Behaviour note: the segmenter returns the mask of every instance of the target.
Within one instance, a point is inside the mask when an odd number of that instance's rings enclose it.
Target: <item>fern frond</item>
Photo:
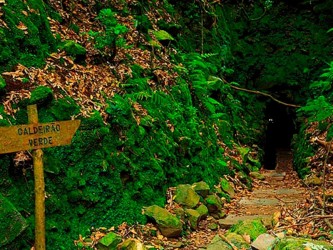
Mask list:
[[[218,53],[206,53],[199,55],[202,57],[200,58],[206,59],[210,57],[212,57],[218,55]]]

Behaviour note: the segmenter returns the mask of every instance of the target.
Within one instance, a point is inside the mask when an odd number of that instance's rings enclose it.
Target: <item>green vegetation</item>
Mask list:
[[[211,187],[219,183],[222,176],[239,174],[246,185],[250,186],[249,172],[260,168],[265,129],[265,112],[267,99],[255,94],[236,90],[232,86],[238,86],[271,94],[285,101],[303,105],[298,111],[300,132],[294,141],[296,169],[302,177],[310,171],[307,158],[313,154],[313,149],[308,140],[306,121],[317,122],[323,131],[328,129],[327,140],[333,139],[333,129],[330,125],[333,112],[332,104],[332,38],[327,21],[331,20],[330,7],[315,3],[313,7],[305,3],[289,6],[284,2],[259,1],[240,5],[233,1],[223,4],[200,1],[185,2],[181,1],[111,1],[106,4],[99,1],[79,1],[90,15],[91,29],[81,33],[80,17],[60,19],[58,13],[74,10],[77,3],[65,4],[60,8],[39,0],[6,0],[6,4],[0,7],[5,27],[0,22],[0,72],[13,71],[17,65],[43,68],[50,53],[63,51],[82,67],[87,66],[87,77],[94,66],[103,66],[113,74],[108,88],[121,88],[110,95],[101,89],[103,84],[81,88],[79,80],[70,82],[78,67],[74,62],[67,63],[63,54],[58,58],[59,64],[47,64],[48,78],[41,87],[38,82],[32,82],[25,71],[18,79],[7,73],[0,77],[0,94],[5,101],[9,91],[25,89],[28,82],[32,97],[12,100],[12,114],[3,103],[0,107],[0,125],[4,126],[27,123],[26,105],[37,102],[41,123],[74,118],[82,119],[82,123],[70,146],[45,149],[47,240],[48,249],[73,249],[73,240],[88,233],[92,228],[117,226],[122,223],[146,223],[146,218],[141,213],[142,207],[154,204],[164,206],[166,189],[177,184],[204,181]],[[34,214],[33,195],[33,173],[30,158],[22,159],[14,154],[0,155],[0,193],[10,201],[26,220],[28,225],[23,236],[13,242],[16,249],[30,249],[33,241]],[[93,113],[88,118],[79,104],[83,96],[71,96],[72,92],[82,92],[95,104]],[[49,19],[56,20],[73,33],[67,38],[57,30],[51,30]],[[61,69],[59,86],[51,85],[55,71]],[[222,181],[222,190],[229,190],[226,183]],[[85,57],[89,57],[91,65],[86,66]],[[71,92],[66,87],[75,86]],[[148,53],[150,59],[143,58]]]

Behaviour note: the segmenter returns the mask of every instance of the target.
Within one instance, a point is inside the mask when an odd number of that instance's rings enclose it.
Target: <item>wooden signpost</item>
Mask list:
[[[49,123],[38,123],[38,114],[36,105],[31,105],[27,107],[28,115],[28,125],[19,125],[7,127],[0,127],[0,154],[26,150],[32,150],[34,171],[35,191],[35,250],[45,250],[45,188],[43,164],[43,153],[42,148],[52,147],[70,144],[72,138],[80,124],[80,120],[61,121]]]

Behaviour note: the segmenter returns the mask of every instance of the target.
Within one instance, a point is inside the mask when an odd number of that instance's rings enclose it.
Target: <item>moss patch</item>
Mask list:
[[[43,86],[38,86],[38,87],[34,89],[31,93],[30,104],[44,105],[52,101],[53,99],[53,93],[51,88]]]
[[[251,240],[255,240],[259,235],[264,233],[267,231],[260,219],[257,219],[253,220],[247,220],[241,221],[238,223],[232,226],[230,230],[228,231],[231,232],[236,233],[242,235],[246,234],[250,236]]]

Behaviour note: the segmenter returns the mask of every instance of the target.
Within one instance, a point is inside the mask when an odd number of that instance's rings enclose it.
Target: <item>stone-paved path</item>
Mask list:
[[[259,185],[254,186],[253,192],[249,192],[248,194],[230,204],[230,209],[226,218],[219,221],[222,227],[228,228],[230,226],[236,223],[240,220],[257,218],[261,217],[267,226],[270,223],[272,216],[275,212],[280,211],[282,207],[287,207],[297,205],[295,204],[304,202],[307,196],[306,189],[302,187],[299,179],[296,173],[292,168],[292,155],[289,150],[279,149],[277,152],[277,165],[275,170],[264,170],[261,172],[265,177],[265,181],[260,181]]]

